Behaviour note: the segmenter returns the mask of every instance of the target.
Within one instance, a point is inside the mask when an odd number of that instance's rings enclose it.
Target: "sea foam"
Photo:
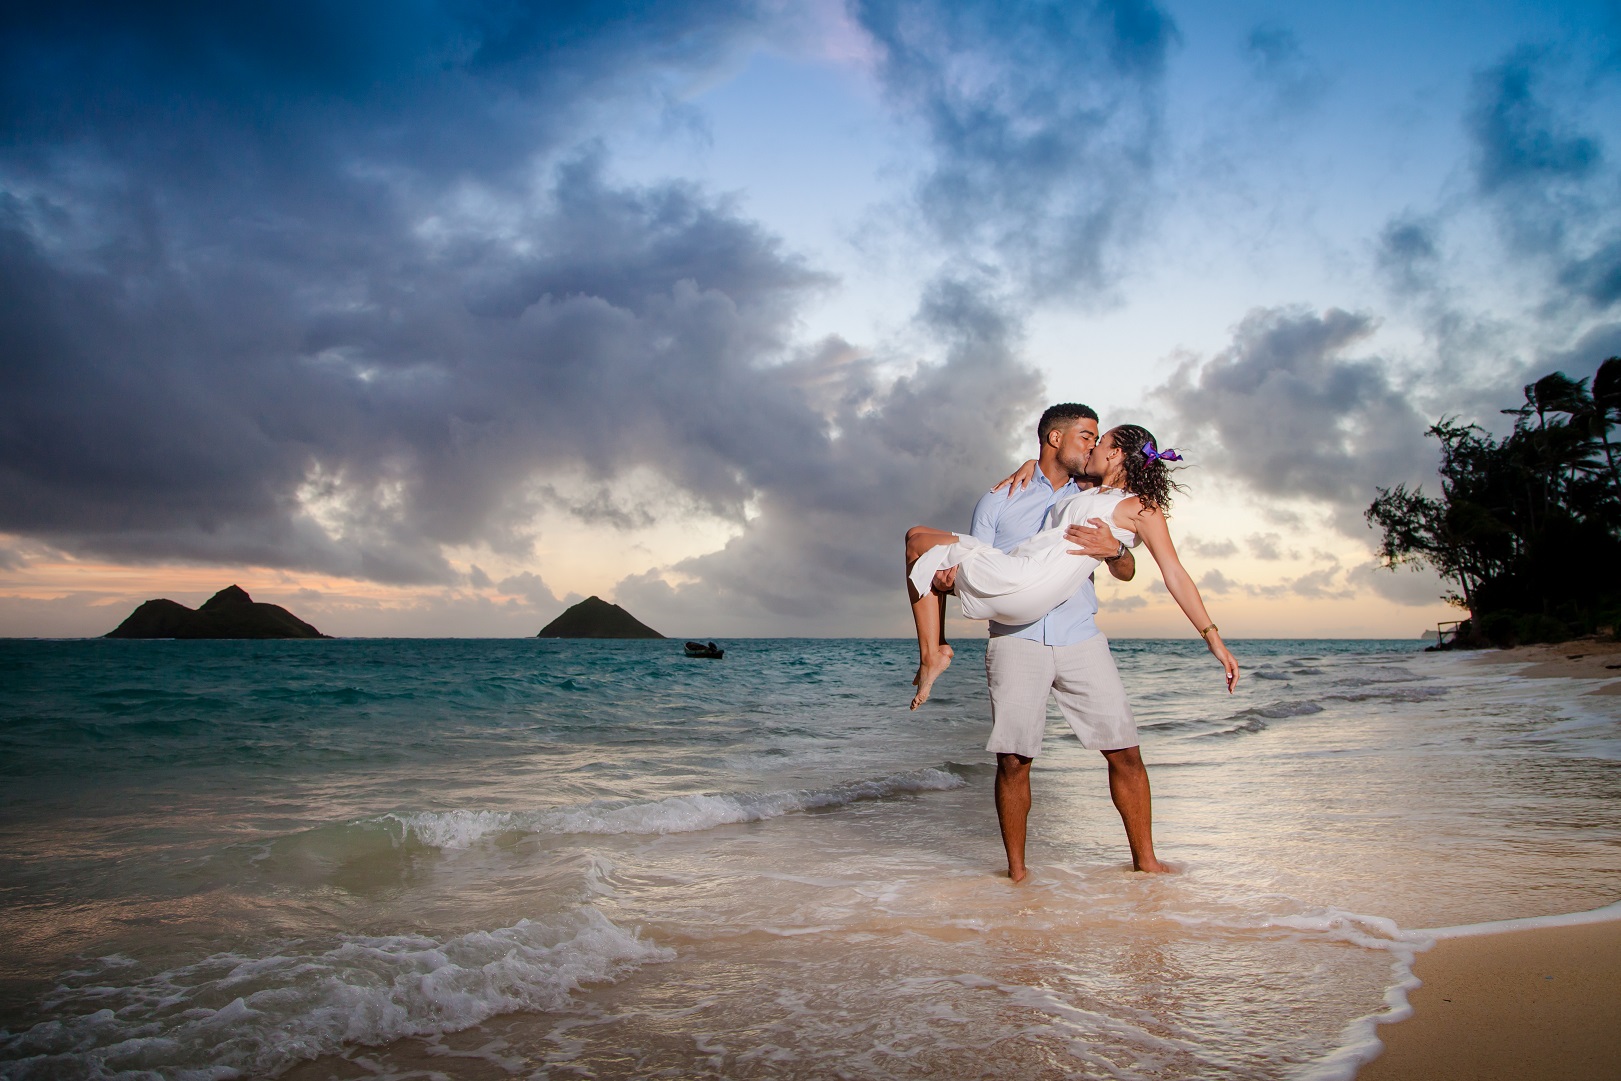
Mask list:
[[[1437,940],[1488,935],[1544,928],[1576,926],[1621,920],[1621,901],[1593,910],[1428,929],[1404,930],[1389,928],[1391,941],[1385,946],[1394,954],[1393,971],[1394,980],[1383,996],[1385,1008],[1382,1012],[1358,1018],[1347,1025],[1339,1047],[1303,1075],[1302,1081],[1351,1081],[1361,1065],[1376,1058],[1384,1046],[1377,1036],[1378,1025],[1403,1021],[1413,1014],[1407,995],[1423,983],[1413,975],[1413,965],[1417,954],[1431,948]],[[1366,945],[1381,945],[1371,941]]]
[[[400,831],[401,839],[443,849],[464,849],[484,837],[506,833],[576,834],[665,834],[703,831],[724,825],[761,821],[796,812],[833,808],[857,802],[963,787],[966,781],[957,774],[932,767],[878,778],[841,783],[823,788],[776,792],[685,795],[629,804],[603,803],[522,812],[460,809],[444,811],[392,813],[363,821],[360,825],[381,824]]]
[[[206,1079],[269,1075],[295,1063],[356,1044],[377,1045],[408,1036],[428,1036],[466,1029],[494,1015],[517,1010],[561,1011],[582,984],[614,980],[642,964],[672,960],[675,951],[647,942],[587,905],[567,915],[442,940],[422,935],[344,936],[326,949],[292,947],[258,958],[223,953],[125,985],[100,985],[102,981],[129,971],[127,958],[107,958],[100,974],[85,974],[92,984],[60,989],[46,1005],[58,1017],[16,1034],[0,1033],[0,1054],[7,1079],[180,1077]]]

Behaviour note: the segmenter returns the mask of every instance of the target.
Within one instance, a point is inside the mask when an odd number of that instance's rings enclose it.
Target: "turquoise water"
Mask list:
[[[1136,708],[1156,793],[1156,840],[1178,876],[1132,875],[1097,757],[1053,726],[1035,772],[1031,883],[1016,889],[1004,879],[991,799],[982,642],[967,641],[924,710],[906,711],[914,647],[901,640],[730,641],[724,661],[686,660],[678,643],[509,640],[254,642],[0,641],[0,887],[8,933],[0,953],[0,1071],[9,1077],[194,1076],[419,1076],[453,1061],[491,1076],[942,1077],[965,1076],[1292,1077],[1314,1070],[1391,985],[1394,930],[1579,910],[1616,899],[1621,700],[1418,651],[1419,642],[1259,641],[1235,643],[1246,677],[1231,699],[1200,642],[1123,640],[1112,644]]]

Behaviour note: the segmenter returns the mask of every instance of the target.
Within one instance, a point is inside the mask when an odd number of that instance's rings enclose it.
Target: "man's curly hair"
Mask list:
[[[1124,488],[1139,497],[1145,507],[1155,508],[1168,517],[1173,493],[1184,489],[1183,485],[1177,483],[1163,459],[1149,460],[1143,453],[1143,448],[1152,442],[1159,449],[1158,443],[1147,429],[1135,424],[1125,424],[1112,429],[1115,445],[1122,450],[1126,477]]]

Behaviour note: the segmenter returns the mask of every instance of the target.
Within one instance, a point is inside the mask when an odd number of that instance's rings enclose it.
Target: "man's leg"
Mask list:
[[[1008,862],[1009,877],[1016,883],[1026,877],[1025,850],[1028,817],[1032,801],[1029,777],[1032,758],[1012,753],[998,753],[995,787],[995,803]]]
[[[1107,761],[1111,796],[1124,825],[1135,870],[1154,873],[1167,872],[1171,869],[1157,860],[1153,849],[1152,832],[1151,793],[1148,775],[1137,746],[1102,751]]]
[[[1007,857],[1010,878],[1016,883],[1026,877],[1025,854],[1026,829],[1031,803],[1029,773],[1032,760],[1040,751],[1046,725],[1046,708],[1054,677],[1052,649],[1044,644],[1015,637],[994,636],[986,645],[986,669],[994,725],[985,750],[996,754],[998,766],[995,787],[995,804]]]
[[[1056,648],[1054,691],[1061,711],[1084,746],[1101,749],[1108,762],[1110,794],[1124,824],[1135,870],[1160,873],[1170,870],[1155,857],[1152,840],[1151,797],[1148,775],[1139,752],[1137,729],[1127,696],[1105,638],[1100,633],[1075,644]]]

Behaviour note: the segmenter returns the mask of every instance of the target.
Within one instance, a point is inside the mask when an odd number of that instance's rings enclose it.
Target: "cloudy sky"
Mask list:
[[[1557,368],[1584,377],[1621,348],[1621,14],[1616,3],[1006,3],[809,0],[538,3],[474,0],[11,4],[0,25],[0,635],[99,635],[148,596],[196,603],[232,581],[338,635],[530,635],[571,601],[596,592],[674,636],[907,634],[899,543],[906,525],[965,526],[976,497],[1034,449],[1033,419],[1049,401],[1083,400],[1112,421],[1143,421],[1190,459],[1172,532],[1229,636],[1410,636],[1450,615],[1431,576],[1376,569],[1362,513],[1378,486],[1433,477],[1432,421],[1451,414],[1498,426],[1528,380]],[[1115,635],[1190,634],[1146,558],[1137,583],[1099,588]]]

